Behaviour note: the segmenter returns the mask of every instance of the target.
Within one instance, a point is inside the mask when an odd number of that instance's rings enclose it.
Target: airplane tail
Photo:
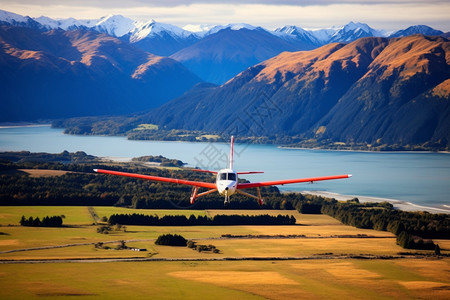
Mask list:
[[[234,145],[234,136],[231,136],[231,146],[229,160],[229,169],[233,169],[233,157],[234,149],[233,151]]]

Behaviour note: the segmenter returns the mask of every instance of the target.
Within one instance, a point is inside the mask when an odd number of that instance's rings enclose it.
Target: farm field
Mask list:
[[[0,288],[0,299],[55,299],[81,295],[85,299],[108,299],[141,298],[164,299],[185,298],[224,299],[232,297],[243,299],[281,299],[304,298],[312,299],[373,298],[377,299],[396,298],[400,299],[423,298],[450,299],[450,259],[409,255],[405,258],[398,258],[400,252],[407,252],[396,244],[395,236],[388,232],[360,229],[344,225],[329,216],[321,215],[303,215],[295,211],[250,211],[210,210],[206,211],[134,210],[112,207],[94,207],[95,214],[101,217],[117,213],[138,213],[156,215],[185,215],[248,214],[293,215],[297,220],[296,226],[191,226],[184,227],[126,226],[126,231],[113,231],[109,234],[97,233],[97,227],[88,207],[3,207],[0,211]],[[184,247],[173,247],[154,245],[155,238],[164,233],[178,234],[199,244],[216,246],[220,251],[216,254],[209,252],[200,252]],[[43,228],[18,226],[21,215],[37,217],[65,215],[64,228]],[[114,249],[123,239],[128,247],[144,248],[148,251],[100,249],[94,247],[94,243],[101,242]],[[450,253],[450,240],[438,240],[443,254]],[[366,256],[378,259],[356,259],[349,256]],[[152,261],[148,259],[164,259],[165,261]],[[147,261],[126,261],[125,259],[141,260]],[[416,251],[424,254],[432,251]]]

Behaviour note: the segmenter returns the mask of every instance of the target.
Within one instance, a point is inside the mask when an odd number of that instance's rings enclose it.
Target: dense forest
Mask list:
[[[149,158],[137,159],[132,163],[120,164],[106,162],[82,152],[54,154],[21,152],[0,153],[0,205],[68,205],[91,206],[117,206],[135,208],[155,208],[175,209],[179,208],[208,209],[223,209],[223,198],[215,194],[207,195],[192,205],[188,204],[191,188],[186,186],[92,173],[94,168],[103,168],[152,175],[214,182],[214,177],[209,174],[198,172],[185,168],[165,168],[149,167],[141,162]],[[359,203],[358,199],[342,202],[317,196],[294,193],[280,193],[276,187],[267,187],[260,190],[265,203],[261,208],[255,200],[241,195],[234,196],[227,208],[234,209],[279,209],[290,210],[295,209],[304,214],[327,214],[346,224],[360,228],[372,229],[393,232],[398,238],[398,244],[406,248],[431,248],[434,244],[426,239],[450,239],[450,218],[448,214],[432,214],[424,212],[406,212],[394,209],[390,203]],[[55,170],[67,171],[62,176],[32,176],[26,171],[32,169]]]

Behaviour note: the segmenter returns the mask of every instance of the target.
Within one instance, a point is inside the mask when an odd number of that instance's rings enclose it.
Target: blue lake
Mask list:
[[[297,184],[283,186],[279,188],[286,191],[325,191],[334,193],[394,199],[406,201],[419,205],[443,208],[443,205],[450,205],[450,153],[384,153],[337,151],[292,149],[280,148],[274,145],[259,145],[235,144],[234,168],[238,171],[264,171],[264,174],[246,175],[245,177],[251,181],[258,181],[345,174],[354,174],[351,179],[320,182],[313,184]],[[0,128],[0,151],[22,151],[59,153],[65,150],[72,152],[77,151],[84,151],[89,154],[100,156],[127,158],[149,155],[162,155],[166,157],[179,159],[191,166],[215,170],[226,167],[226,163],[230,144],[222,143],[157,142],[153,141],[131,141],[123,137],[85,136],[64,135],[60,129],[53,129],[46,125],[36,127],[22,127]]]

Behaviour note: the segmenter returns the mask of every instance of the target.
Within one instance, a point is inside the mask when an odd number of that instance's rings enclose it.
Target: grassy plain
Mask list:
[[[343,259],[339,255],[396,255],[405,250],[396,245],[395,238],[391,233],[353,228],[324,215],[302,215],[295,211],[197,211],[137,210],[109,207],[94,207],[98,216],[108,216],[114,213],[132,213],[155,214],[159,216],[181,214],[189,215],[242,214],[292,214],[297,220],[297,226],[213,226],[167,227],[127,226],[126,232],[119,231],[106,235],[97,232],[87,207],[2,207],[0,211],[0,274],[0,299],[54,299],[81,296],[85,299],[113,299],[136,298],[167,299],[228,299],[232,297],[240,299],[290,299],[294,298],[323,299],[368,299],[450,298],[450,258],[363,259]],[[153,241],[162,233],[179,234],[200,244],[212,244],[220,250],[220,254],[202,253],[187,248],[156,246]],[[136,258],[134,257],[207,259],[213,258],[268,257],[297,257],[305,260],[179,261],[105,262],[105,258]],[[17,226],[22,215],[38,217],[65,214],[64,228],[38,228]],[[147,248],[146,252],[96,249],[92,243],[114,241],[125,240],[128,247]],[[241,235],[268,235],[272,238],[220,238],[222,234]],[[8,260],[48,260],[44,263],[1,263]],[[14,252],[9,250],[65,245],[66,247]],[[450,241],[441,239],[440,244],[443,253],[450,253]],[[59,262],[49,262],[50,259],[87,259],[75,263]],[[307,238],[275,238],[276,235],[303,235]],[[345,235],[359,235],[376,236],[376,238],[341,237]],[[334,255],[333,259],[322,258],[325,253]],[[117,243],[106,244],[113,248]]]
[[[330,260],[284,261],[156,262],[73,263],[17,264],[0,265],[0,287],[0,298],[5,299],[56,299],[82,295],[84,299],[145,299],[231,299],[367,299],[448,299],[450,286],[448,278],[450,267],[448,260],[426,260],[410,259],[406,260]]]

